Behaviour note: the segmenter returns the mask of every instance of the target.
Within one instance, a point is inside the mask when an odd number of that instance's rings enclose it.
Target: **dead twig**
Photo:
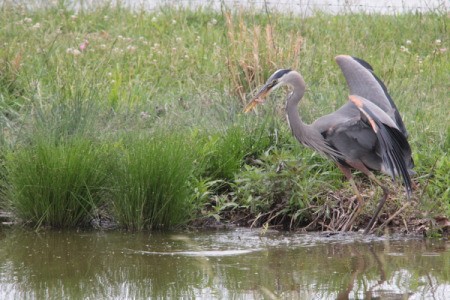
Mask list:
[[[377,228],[381,229],[388,224],[396,217],[406,208],[410,205],[410,203],[412,202],[408,201],[390,217]],[[369,229],[369,232],[371,232],[373,228],[373,227]]]

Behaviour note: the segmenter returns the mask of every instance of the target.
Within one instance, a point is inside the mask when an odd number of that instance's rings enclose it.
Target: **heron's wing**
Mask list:
[[[361,122],[361,113],[357,107],[353,103],[349,101],[335,112],[321,117],[314,121],[311,125],[321,133],[325,139],[329,140],[332,145],[345,153],[347,157],[351,159],[356,158],[361,159],[361,156],[367,156],[362,153],[373,151],[376,141],[375,136],[369,126],[363,122]],[[349,152],[349,142],[352,143],[352,156]],[[380,170],[372,165],[371,168],[376,170]]]
[[[348,122],[352,123],[355,119],[359,120],[360,116],[360,112],[355,105],[350,102],[348,102],[340,108],[334,112],[324,116],[320,117],[314,121],[311,125],[316,128],[320,132],[324,132],[328,131]]]
[[[406,138],[408,134],[404,124],[396,106],[388,92],[385,85],[373,72],[372,66],[364,60],[346,55],[338,55],[335,59],[342,71],[349,87],[351,95],[358,95],[374,103],[386,113],[396,124],[398,128]]]
[[[381,157],[384,166],[389,172],[394,179],[396,175],[401,175],[409,198],[412,190],[412,185],[409,173],[409,165],[411,162],[411,148],[405,136],[398,128],[394,122],[385,112],[372,102],[362,97],[355,95],[350,95],[349,98],[352,103],[358,108],[362,115],[361,120],[369,125],[375,134],[380,146]]]
[[[350,101],[336,111],[332,113],[319,118],[311,124],[317,131],[321,133],[323,137],[330,145],[338,150],[342,154],[343,159],[338,161],[344,165],[348,162],[355,161],[360,161],[366,165],[369,169],[380,171],[382,162],[380,155],[376,152],[377,142],[377,138],[371,127],[365,122],[361,121],[361,111]]]
[[[376,136],[370,126],[361,121],[361,112],[353,103],[349,101],[335,112],[321,117],[314,121],[311,126],[315,128],[317,132],[320,132],[329,145],[335,148],[341,153],[342,159],[337,159],[340,163],[344,165],[348,162],[357,160],[363,162],[369,169],[381,171],[381,159],[375,150],[377,142]]]

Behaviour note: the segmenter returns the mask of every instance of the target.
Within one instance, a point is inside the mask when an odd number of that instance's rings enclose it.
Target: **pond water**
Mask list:
[[[427,240],[420,238],[364,236],[360,234],[311,234],[264,232],[259,229],[238,229],[222,231],[192,231],[157,233],[99,232],[67,232],[47,231],[38,233],[14,229],[0,231],[0,299],[111,299],[174,298],[219,299],[443,299],[450,297],[450,245],[449,241]]]

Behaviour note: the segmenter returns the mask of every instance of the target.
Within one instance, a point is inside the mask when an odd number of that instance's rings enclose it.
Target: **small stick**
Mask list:
[[[381,225],[380,224],[379,229],[383,228],[385,226],[390,222],[401,212],[407,207],[410,205],[410,202],[406,202],[403,206],[390,217]]]

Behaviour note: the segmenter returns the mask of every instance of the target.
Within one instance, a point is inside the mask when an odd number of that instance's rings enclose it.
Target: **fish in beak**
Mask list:
[[[274,86],[275,86],[276,82],[271,82],[266,84],[265,84],[256,95],[247,105],[244,110],[245,113],[247,113],[252,110],[259,104],[264,103],[265,98],[270,92]]]

